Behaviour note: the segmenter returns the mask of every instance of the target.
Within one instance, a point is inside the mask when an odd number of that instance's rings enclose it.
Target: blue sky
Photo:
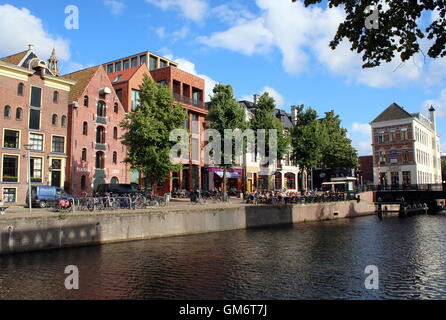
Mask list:
[[[356,147],[362,155],[370,154],[370,130],[367,124],[394,101],[411,112],[425,111],[425,106],[432,104],[438,109],[438,126],[441,135],[446,131],[446,59],[426,60],[420,55],[401,66],[398,60],[373,70],[362,70],[360,56],[348,51],[348,43],[344,43],[338,50],[333,51],[327,46],[344,14],[340,9],[328,9],[325,4],[317,7],[306,8],[299,2],[292,4],[290,0],[95,0],[46,1],[14,0],[0,3],[0,56],[25,50],[30,42],[34,44],[38,53],[45,59],[55,45],[61,62],[61,70],[67,73],[142,51],[149,50],[167,57],[180,63],[180,68],[205,78],[210,89],[217,81],[232,85],[238,98],[250,98],[253,94],[268,91],[275,97],[279,106],[288,111],[291,105],[302,104],[315,108],[320,114],[333,109],[340,115]],[[73,4],[79,8],[79,30],[69,30],[65,29],[65,7]],[[422,21],[429,22],[432,15],[426,15]],[[442,151],[446,152],[445,143]]]

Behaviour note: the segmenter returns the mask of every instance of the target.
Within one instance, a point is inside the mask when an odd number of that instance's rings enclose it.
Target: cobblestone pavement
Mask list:
[[[180,200],[173,199],[165,208],[152,208],[140,210],[130,210],[102,211],[92,212],[84,211],[70,212],[66,215],[90,215],[113,214],[115,215],[131,213],[147,214],[156,213],[167,211],[188,210],[186,211],[203,209],[234,208],[245,206],[249,206],[240,199],[231,199],[230,203],[211,203],[192,205],[188,199]],[[33,208],[31,214],[28,208],[15,206],[13,207],[8,207],[5,214],[0,216],[0,221],[5,220],[11,220],[33,218],[38,218],[57,217],[60,213],[50,209]]]

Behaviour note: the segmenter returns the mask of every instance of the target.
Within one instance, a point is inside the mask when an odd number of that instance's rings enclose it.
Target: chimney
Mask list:
[[[259,95],[258,94],[254,94],[254,105],[257,105]]]
[[[292,106],[291,109],[291,113],[292,121],[293,125],[296,125],[297,123],[297,108],[296,106]]]
[[[34,45],[32,44],[30,44],[28,45],[29,49],[27,50],[32,51],[34,49]]]
[[[432,129],[435,133],[436,131],[436,111],[434,107],[432,105],[429,110],[430,115],[430,119],[432,127]]]

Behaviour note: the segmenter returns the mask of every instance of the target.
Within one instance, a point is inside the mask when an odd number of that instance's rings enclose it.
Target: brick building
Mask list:
[[[356,169],[356,173],[358,180],[358,184],[363,186],[368,185],[373,185],[374,183],[373,168],[373,156],[360,156],[359,159],[359,164],[360,164],[357,170]]]
[[[436,184],[441,182],[440,141],[440,137],[436,129],[435,109],[433,107],[429,110],[430,114],[429,119],[418,113],[410,113],[394,103],[385,110],[371,123],[372,129],[372,139],[374,171],[374,183],[384,185]]]
[[[70,89],[74,82],[64,78],[58,77],[57,61],[54,54],[50,62],[51,70],[47,62],[40,59],[34,52],[31,45],[28,50],[0,59],[0,98],[1,118],[0,139],[1,143],[0,156],[0,187],[3,201],[14,204],[24,204],[28,185],[28,164],[30,164],[30,172],[32,185],[49,185],[64,188],[66,179],[68,107],[68,97]],[[30,149],[30,160],[28,156],[27,147]]]
[[[127,166],[124,162],[126,154],[126,147],[120,142],[124,131],[120,126],[120,122],[125,119],[125,111],[104,69],[100,65],[63,76],[76,82],[69,95],[68,124],[68,157],[70,164],[67,168],[67,177],[69,177],[69,192],[78,196],[94,192],[99,184],[108,183],[127,183],[129,180]]]
[[[206,172],[204,166],[204,139],[205,119],[208,112],[204,102],[205,80],[177,68],[178,64],[149,52],[145,52],[110,62],[103,65],[118,94],[127,113],[137,109],[139,97],[139,85],[142,84],[143,74],[148,71],[154,81],[171,88],[175,102],[181,104],[188,112],[188,119],[184,124],[191,134],[190,143],[190,158],[183,161],[183,168],[178,172],[171,173],[171,178],[159,183],[157,192],[161,194],[177,189],[193,189],[202,188]],[[134,171],[131,174],[131,182],[145,184],[138,173]]]

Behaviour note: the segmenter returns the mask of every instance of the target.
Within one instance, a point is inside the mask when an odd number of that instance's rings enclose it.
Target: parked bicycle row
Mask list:
[[[295,193],[271,192],[261,193],[257,192],[249,194],[247,198],[246,203],[251,204],[269,204],[273,205],[282,204],[296,204],[317,203],[336,202],[354,200],[360,199],[351,194],[345,193],[330,193],[326,192],[322,193],[312,192],[303,195]]]
[[[72,199],[62,199],[51,202],[51,209],[58,211],[64,211],[68,212],[75,211],[88,211],[92,212],[97,211],[113,211],[122,209],[135,210],[165,207],[167,204],[166,197],[147,195],[140,193],[134,193],[136,194],[120,195],[120,196],[109,194],[103,197],[90,197],[86,196]]]

